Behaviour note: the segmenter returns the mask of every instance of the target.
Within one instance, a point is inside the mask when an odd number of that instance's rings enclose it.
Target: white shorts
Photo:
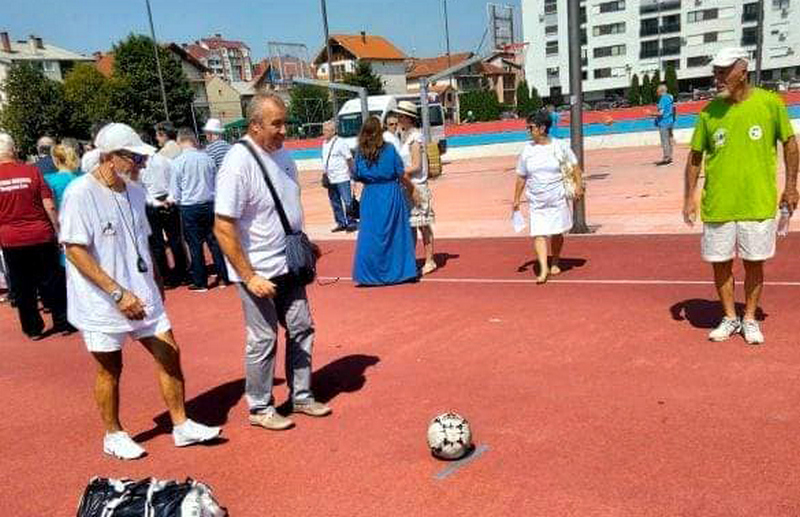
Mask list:
[[[128,332],[110,333],[95,331],[82,331],[82,335],[86,344],[88,351],[94,353],[104,353],[121,351],[126,339],[129,337],[134,340],[150,337],[167,332],[171,329],[171,324],[165,312],[154,322]]]
[[[742,259],[748,261],[763,261],[773,257],[775,253],[776,241],[776,222],[773,218],[761,221],[751,221],[716,223],[705,223],[702,241],[702,256],[705,261],[713,263],[730,261],[738,255]]]

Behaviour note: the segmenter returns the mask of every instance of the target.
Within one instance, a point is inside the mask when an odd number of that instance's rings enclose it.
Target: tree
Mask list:
[[[63,84],[65,99],[69,108],[70,120],[70,136],[85,139],[90,137],[90,129],[93,124],[100,121],[110,120],[114,118],[114,109],[112,105],[114,82],[104,77],[92,64],[79,63],[65,76]]]
[[[674,65],[670,64],[667,68],[665,74],[665,80],[669,93],[676,99],[679,92],[679,88],[677,74]]]
[[[46,78],[40,68],[28,63],[13,63],[2,86],[7,101],[0,112],[0,126],[14,138],[20,158],[34,153],[36,140],[43,135],[58,137],[66,134],[69,127],[69,114],[64,98],[64,89],[60,82]]]
[[[115,83],[112,89],[112,102],[115,112],[115,120],[127,123],[138,130],[152,132],[154,124],[166,120],[153,48],[153,40],[146,36],[131,34],[128,38],[114,46],[114,75]],[[176,126],[192,126],[191,106],[194,96],[192,89],[180,63],[174,55],[162,47],[158,47],[159,57],[162,69],[170,119]]]
[[[293,86],[290,92],[289,112],[288,114],[294,128],[304,127],[308,124],[320,124],[325,121],[330,119],[332,115],[332,108],[328,91],[326,88],[299,84]]]
[[[466,120],[470,111],[472,112],[472,120],[479,121],[489,121],[499,119],[502,109],[495,92],[493,90],[486,89],[482,90],[474,90],[461,94],[460,99],[460,114],[461,120]]]
[[[641,88],[641,104],[645,105],[652,104],[653,102],[652,94],[650,77],[645,73],[643,77]]]
[[[650,83],[651,91],[651,97],[653,102],[657,102],[658,98],[657,89],[661,82],[660,70],[656,70],[651,80],[651,85]]]
[[[628,92],[627,99],[631,106],[640,106],[642,101],[639,81],[639,78],[637,74],[633,74]]]
[[[517,105],[516,112],[518,116],[525,118],[529,114],[530,96],[530,90],[526,80],[522,80],[518,85],[516,89],[516,97]]]
[[[543,102],[536,88],[531,86],[530,103],[531,108],[530,112],[539,111],[543,106]]]
[[[384,83],[382,79],[377,75],[373,71],[370,63],[363,61],[358,61],[354,72],[345,74],[343,81],[346,85],[366,87],[368,95],[381,95],[385,94]]]

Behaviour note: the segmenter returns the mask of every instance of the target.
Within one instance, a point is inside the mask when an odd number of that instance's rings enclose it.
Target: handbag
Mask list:
[[[246,147],[261,169],[262,175],[274,201],[275,207],[282,225],[286,238],[286,258],[289,274],[304,286],[313,282],[316,276],[316,268],[317,256],[315,247],[302,230],[294,231],[290,225],[281,200],[274,187],[265,166],[250,142],[243,140],[238,142]]]
[[[568,200],[574,200],[576,196],[577,188],[575,177],[575,168],[568,158],[568,154],[563,143],[559,141],[555,146],[556,157],[558,161],[562,176],[562,180],[565,192],[565,195]]]
[[[353,192],[351,196],[351,201],[350,206],[347,207],[347,219],[352,220],[360,219],[360,203]]]

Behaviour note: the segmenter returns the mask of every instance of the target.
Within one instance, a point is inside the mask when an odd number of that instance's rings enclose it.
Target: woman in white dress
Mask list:
[[[410,193],[411,211],[410,222],[416,241],[416,233],[418,229],[421,234],[425,250],[425,262],[421,271],[422,275],[429,274],[437,268],[434,258],[434,239],[432,226],[435,221],[435,215],[432,205],[432,194],[428,184],[428,162],[424,159],[423,150],[424,140],[420,131],[417,126],[418,116],[417,108],[411,101],[400,101],[395,111],[402,132],[400,156],[404,164],[406,176],[414,186],[414,191]]]
[[[545,111],[538,111],[527,118],[527,127],[532,139],[525,147],[520,155],[517,167],[517,179],[515,187],[513,211],[519,210],[523,190],[529,202],[530,212],[530,230],[533,237],[539,268],[537,283],[545,283],[549,275],[556,275],[560,273],[559,261],[564,241],[564,233],[570,230],[573,224],[572,215],[572,203],[567,197],[560,164],[562,160],[567,160],[573,165],[576,185],[575,197],[580,198],[583,193],[582,171],[578,167],[576,157],[566,142],[549,136],[551,121],[549,114]],[[551,242],[552,262],[548,266],[548,236]]]

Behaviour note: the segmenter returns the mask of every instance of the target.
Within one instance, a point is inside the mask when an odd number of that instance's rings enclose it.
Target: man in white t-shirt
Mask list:
[[[397,135],[399,128],[398,115],[391,113],[386,116],[384,126],[385,130],[383,134],[383,138],[384,142],[392,144],[399,155],[401,151],[401,143]]]
[[[151,232],[145,213],[145,190],[127,178],[137,178],[140,169],[155,149],[143,142],[128,125],[114,123],[106,126],[97,135],[95,145],[101,154],[99,166],[73,182],[65,193],[60,219],[60,239],[66,248],[68,320],[82,332],[87,347],[98,365],[94,392],[105,427],[104,452],[121,459],[135,459],[146,453],[123,429],[119,420],[119,384],[122,368],[122,346],[128,337],[138,340],[153,356],[157,365],[160,387],[174,425],[173,434],[175,446],[184,446],[216,439],[222,430],[196,423],[186,417],[184,398],[184,381],[179,358],[179,351],[163,306],[162,291],[154,276],[153,260],[148,250],[148,238]]]
[[[328,194],[336,224],[331,232],[339,232],[344,231],[351,232],[356,230],[356,222],[347,215],[352,203],[351,172],[353,168],[353,158],[347,143],[336,135],[335,123],[327,120],[323,125],[323,135],[325,139],[322,149],[323,171],[328,180]]]
[[[237,284],[242,302],[246,328],[246,383],[245,392],[250,412],[250,424],[273,430],[289,429],[294,422],[276,412],[272,393],[279,320],[286,329],[286,372],[293,411],[319,417],[331,414],[331,408],[314,399],[311,390],[311,362],[314,337],[314,328],[304,284],[288,274],[285,233],[274,202],[258,162],[243,143],[238,143],[228,152],[217,174],[215,208],[215,234],[229,265],[229,279]],[[248,131],[244,140],[251,145],[267,172],[284,208],[290,227],[296,231],[303,228],[303,213],[296,167],[288,151],[282,148],[286,133],[286,105],[277,95],[262,92],[252,99],[247,111]]]

